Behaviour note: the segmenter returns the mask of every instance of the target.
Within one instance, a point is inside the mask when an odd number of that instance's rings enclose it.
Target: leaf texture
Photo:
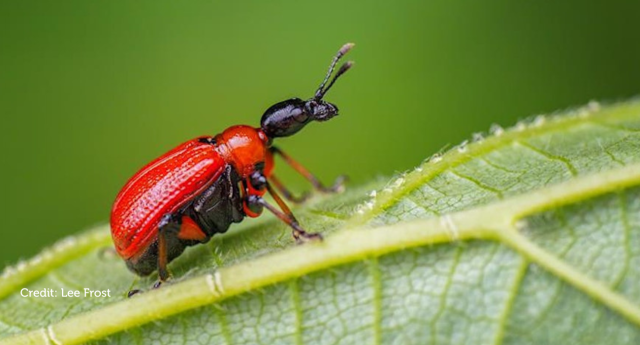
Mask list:
[[[27,261],[6,269],[0,280],[0,344],[69,344],[87,342],[111,344],[471,344],[640,344],[640,101],[605,106],[593,102],[579,109],[524,121],[507,130],[494,125],[485,138],[481,134],[445,153],[432,156],[416,169],[388,181],[375,181],[337,196],[316,197],[309,203],[294,210],[306,228],[325,233],[325,242],[297,246],[292,243],[288,229],[270,216],[244,222],[207,244],[189,249],[170,266],[175,277],[171,284],[127,300],[126,293],[133,288],[149,288],[154,278],[137,279],[108,248],[111,244],[108,228],[103,226],[65,240]],[[111,298],[61,298],[60,290],[110,290]],[[20,296],[22,288],[34,290],[52,289],[59,297],[41,298]]]

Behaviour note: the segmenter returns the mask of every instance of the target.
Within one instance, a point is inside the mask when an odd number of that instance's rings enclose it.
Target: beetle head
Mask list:
[[[269,138],[284,137],[292,135],[298,132],[308,123],[312,121],[326,121],[338,115],[338,107],[331,103],[324,101],[323,98],[338,78],[352,67],[353,62],[349,61],[343,64],[333,77],[328,85],[326,85],[333,72],[338,61],[344,55],[353,47],[353,43],[348,43],[341,47],[341,48],[333,59],[327,74],[317,90],[314,96],[306,101],[299,98],[294,98],[277,103],[266,110],[261,119],[261,128]]]

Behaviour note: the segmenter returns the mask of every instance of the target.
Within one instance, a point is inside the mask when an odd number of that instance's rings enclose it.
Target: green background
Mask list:
[[[342,115],[329,122],[311,125],[298,135],[278,143],[327,182],[344,172],[357,184],[380,175],[388,175],[414,167],[433,153],[470,137],[473,132],[487,131],[491,123],[512,125],[519,119],[585,103],[592,99],[615,101],[637,95],[640,84],[640,2],[606,2],[420,1],[316,1],[176,2],[160,1],[73,1],[63,2],[1,1],[0,6],[0,106],[2,139],[0,267],[32,255],[58,238],[108,220],[111,204],[120,187],[142,165],[183,141],[202,134],[214,134],[233,124],[257,124],[263,111],[274,103],[293,96],[310,97],[322,77],[333,53],[346,41],[358,44],[349,55],[357,64],[326,97],[340,107]],[[308,187],[281,164],[277,172],[298,191]]]

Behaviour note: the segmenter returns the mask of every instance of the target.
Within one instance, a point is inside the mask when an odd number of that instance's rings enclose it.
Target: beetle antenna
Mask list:
[[[340,68],[326,88],[321,92],[323,93],[319,96],[321,98],[326,94],[333,85],[338,78],[352,67],[354,63],[353,61],[349,61],[345,63],[340,67]]]
[[[342,46],[338,52],[334,57],[332,61],[328,71],[324,79],[318,88],[315,94],[315,99],[321,99],[335,81],[339,75],[344,73],[350,68],[353,63],[347,63],[342,65],[340,69],[327,88],[325,90],[325,86],[332,74],[338,61],[354,46],[354,43],[347,43]]]

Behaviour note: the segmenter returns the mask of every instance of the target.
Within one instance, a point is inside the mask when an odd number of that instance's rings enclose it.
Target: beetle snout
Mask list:
[[[317,121],[326,121],[338,115],[338,108],[335,104],[325,102],[321,102],[316,104],[311,110],[310,117]]]

